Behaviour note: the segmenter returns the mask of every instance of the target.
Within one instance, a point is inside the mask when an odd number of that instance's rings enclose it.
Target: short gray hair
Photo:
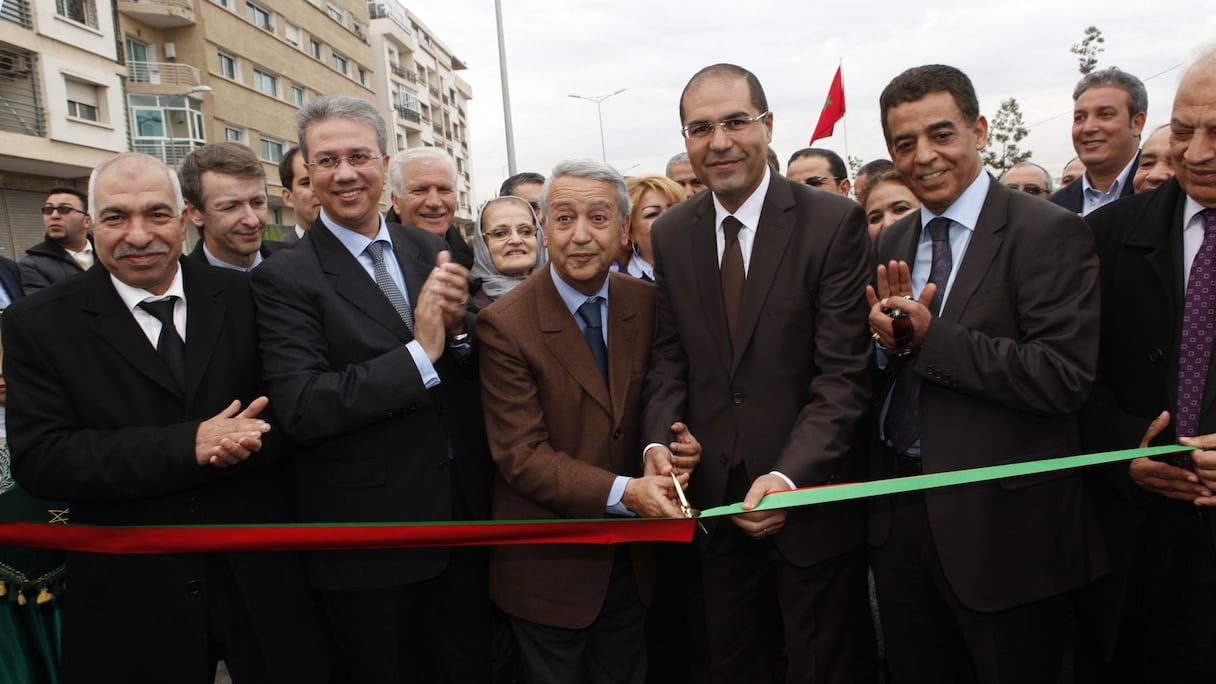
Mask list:
[[[441,149],[432,147],[420,147],[418,148],[409,148],[400,152],[392,158],[389,165],[388,184],[390,192],[400,194],[404,191],[405,181],[403,168],[407,164],[422,161],[437,161],[446,164],[451,173],[453,189],[457,186],[457,172],[454,160],[449,154]]]
[[[686,165],[691,165],[691,163],[687,152],[681,152],[672,156],[668,161],[665,168],[665,174],[670,176],[671,170],[673,166]]]
[[[1036,163],[1028,161],[1024,161],[1015,164],[1004,172],[1000,180],[1003,184],[1005,178],[1012,170],[1021,168],[1032,167],[1038,169],[1043,175],[1046,180],[1044,190],[1048,193],[1053,192],[1053,184],[1052,175],[1043,167]]]
[[[364,99],[341,95],[331,95],[318,97],[306,103],[296,114],[299,146],[305,162],[309,159],[305,136],[307,129],[311,126],[322,121],[335,118],[344,119],[366,123],[375,130],[377,138],[378,154],[386,153],[387,146],[386,122],[373,105]]]
[[[1147,112],[1148,102],[1147,91],[1142,81],[1136,76],[1112,66],[1106,69],[1092,72],[1084,76],[1078,83],[1073,92],[1074,103],[1087,90],[1092,87],[1105,86],[1116,87],[1124,90],[1128,95],[1130,117]]]
[[[548,202],[552,184],[562,176],[588,179],[605,183],[613,187],[617,192],[619,219],[623,225],[630,215],[631,205],[627,187],[623,176],[614,168],[606,163],[589,160],[567,160],[558,163],[553,169],[541,192],[540,199],[542,215],[548,219]]]
[[[161,160],[146,154],[135,152],[125,152],[111,156],[95,166],[90,175],[88,183],[88,213],[93,222],[98,222],[96,195],[97,180],[108,167],[116,163],[128,161],[151,165],[163,171],[171,187],[175,208],[179,216],[184,212],[184,200],[180,183],[176,172]]]

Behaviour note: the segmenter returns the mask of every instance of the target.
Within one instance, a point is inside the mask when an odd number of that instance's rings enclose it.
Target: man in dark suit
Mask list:
[[[735,65],[718,64],[701,70],[687,83],[679,103],[688,156],[697,175],[710,189],[666,211],[653,227],[659,309],[658,331],[645,391],[644,432],[648,459],[672,440],[671,424],[684,421],[704,446],[703,458],[688,487],[692,504],[699,509],[742,500],[750,510],[769,492],[862,478],[865,460],[854,453],[855,437],[870,396],[863,290],[870,270],[864,215],[854,201],[773,175],[766,162],[773,123],[762,88],[753,74]],[[849,503],[810,510],[751,512],[711,526],[701,555],[711,666],[714,682],[773,682],[776,659],[788,658],[788,681],[862,681],[873,665],[873,636],[867,604],[864,547],[864,506]]]
[[[72,522],[95,525],[193,525],[288,522],[292,516],[278,437],[259,416],[267,400],[258,396],[259,368],[252,296],[245,278],[179,260],[185,225],[180,191],[167,167],[150,156],[128,153],[101,162],[90,181],[100,267],[41,291],[11,306],[4,315],[5,375],[8,385],[8,432],[16,480],[36,496],[70,502]],[[68,553],[62,682],[212,682],[217,660],[224,660],[234,682],[328,682],[333,658],[295,553],[116,555]]]
[[[293,208],[294,225],[284,231],[281,241],[285,244],[292,244],[302,239],[311,225],[315,222],[320,210],[320,205],[312,191],[308,169],[298,146],[294,146],[284,154],[279,163],[279,174],[283,201]]]
[[[1087,216],[1097,242],[1102,274],[1102,336],[1096,385],[1083,413],[1086,450],[1125,449],[1144,441],[1167,445],[1178,440],[1199,448],[1190,461],[1140,459],[1108,469],[1093,481],[1106,539],[1112,548],[1113,573],[1098,582],[1083,615],[1107,658],[1094,681],[1195,681],[1211,678],[1207,652],[1216,635],[1211,616],[1216,609],[1216,516],[1209,507],[1216,503],[1216,451],[1216,382],[1212,382],[1213,329],[1203,326],[1200,311],[1211,317],[1216,233],[1216,52],[1209,51],[1184,74],[1175,97],[1169,145],[1176,177],[1152,192],[1124,199]]]
[[[656,461],[643,465],[638,461],[641,393],[655,327],[654,287],[609,271],[628,234],[629,201],[623,177],[609,166],[595,162],[563,162],[555,168],[542,194],[546,245],[552,258],[550,268],[542,269],[479,314],[477,330],[483,356],[482,385],[491,450],[499,469],[492,502],[495,519],[521,519],[617,515],[680,516],[670,462],[653,450]],[[654,583],[653,555],[648,545],[498,546],[491,553],[491,597],[510,617],[528,683],[644,682],[646,665],[644,617]],[[683,426],[675,426],[687,444],[675,446],[685,473],[694,465],[699,451]]]
[[[387,220],[421,228],[442,238],[447,242],[454,262],[471,269],[474,258],[473,250],[453,221],[456,207],[456,167],[451,156],[439,148],[418,147],[404,150],[391,159],[388,182],[392,206]]]
[[[491,470],[478,395],[476,356],[466,315],[468,270],[448,261],[444,241],[422,230],[385,223],[378,211],[388,160],[384,122],[371,104],[353,97],[337,96],[313,99],[297,113],[302,154],[311,167],[312,187],[323,208],[307,239],[277,254],[252,274],[268,394],[288,436],[298,442],[295,487],[299,515],[306,521],[433,521],[487,518]],[[309,578],[320,592],[346,677],[354,683],[402,682],[423,676],[435,681],[488,681],[489,675],[486,568],[482,549],[437,549],[319,552],[308,555]]]
[[[188,218],[197,228],[200,238],[189,258],[214,266],[247,272],[261,264],[263,260],[284,245],[264,239],[268,221],[268,204],[264,169],[261,162],[247,146],[232,141],[209,144],[196,148],[182,161],[179,173]]]
[[[1050,197],[1051,201],[1075,213],[1086,215],[1095,209],[1117,199],[1135,193],[1132,181],[1138,162],[1140,138],[1145,121],[1148,103],[1146,89],[1140,79],[1115,67],[1085,74],[1074,89],[1074,116],[1072,128],[1073,143],[1079,159],[1084,164],[1085,172],[1078,180],[1067,184]]]
[[[988,130],[969,78],[954,67],[930,65],[907,70],[888,83],[880,98],[884,134],[895,166],[923,207],[884,230],[874,243],[878,264],[877,292],[869,290],[870,322],[886,377],[877,410],[881,444],[870,467],[872,478],[930,473],[1079,454],[1076,414],[1093,380],[1098,338],[1097,262],[1088,229],[1080,218],[1052,204],[1002,186],[982,170],[980,156]],[[871,524],[872,564],[891,680],[915,682],[1055,682],[1068,639],[1068,592],[1094,578],[1105,566],[1096,526],[1079,474],[1064,472],[899,495],[873,501]],[[890,310],[898,310],[911,325],[910,337],[896,339]]]

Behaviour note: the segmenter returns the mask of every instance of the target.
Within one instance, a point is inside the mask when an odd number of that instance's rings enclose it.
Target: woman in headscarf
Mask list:
[[[480,310],[518,285],[534,270],[544,264],[547,260],[539,222],[529,203],[520,197],[508,196],[493,199],[484,204],[478,216],[473,244],[474,262],[471,273],[472,280],[481,284],[473,296],[474,307]]]

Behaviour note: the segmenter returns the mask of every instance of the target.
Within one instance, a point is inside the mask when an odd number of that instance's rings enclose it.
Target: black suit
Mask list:
[[[919,399],[920,465],[930,473],[1079,454],[1076,415],[1092,383],[1098,339],[1097,262],[1089,232],[1081,219],[1030,196],[1007,189],[992,180],[964,256],[953,263],[954,279],[940,316],[933,319],[917,355],[908,358],[922,383]],[[896,681],[911,668],[930,681],[950,681],[949,667],[969,667],[958,640],[964,640],[983,681],[999,670],[1012,681],[1032,681],[1059,663],[1067,620],[1064,593],[1095,578],[1106,566],[1095,522],[1079,473],[1061,472],[873,500],[871,524],[872,558],[889,658]],[[874,242],[878,264],[901,259],[913,265],[922,228],[919,211],[884,230]],[[880,447],[870,469],[874,478],[897,474],[895,455]],[[917,605],[927,595],[931,606],[941,606],[943,626],[926,627]],[[913,581],[906,571],[906,556],[925,553],[925,578]]]
[[[1084,207],[1083,180],[1079,177],[1072,182],[1054,193],[1049,197],[1050,201],[1080,215]],[[1119,194],[1120,198],[1135,194],[1133,181],[1140,154],[1138,150]]]
[[[100,266],[27,297],[8,309],[3,318],[9,431],[15,477],[34,495],[70,501],[72,522],[97,525],[202,524],[285,522],[292,518],[279,434],[272,428],[261,451],[242,464],[224,470],[196,464],[195,437],[199,424],[239,398],[244,405],[259,394],[259,368],[252,299],[246,278],[181,261],[187,310],[185,392],[176,388],[156,351],[118,295],[105,268]],[[209,626],[215,595],[223,590],[238,600],[237,612],[245,612],[262,650],[271,682],[327,681],[332,660],[296,554],[276,553],[117,555],[69,553],[64,626],[63,681],[203,682],[207,673]]]
[[[14,302],[24,296],[18,264],[14,261],[6,257],[0,257],[0,284],[9,297],[10,302]]]
[[[462,360],[450,348],[435,365],[441,384],[427,390],[406,344],[413,336],[370,275],[319,218],[306,239],[253,270],[252,282],[259,310],[260,343],[270,401],[287,434],[300,445],[296,458],[295,489],[299,514],[304,521],[429,521],[488,518],[491,465],[481,414],[475,352]],[[334,595],[332,603],[349,606],[356,589],[369,597],[379,590],[420,592],[429,600],[440,596],[445,579],[467,571],[475,575],[461,595],[445,597],[447,616],[468,628],[443,656],[447,664],[470,666],[473,680],[487,653],[478,653],[482,612],[488,610],[483,553],[437,549],[319,552],[308,554],[309,576],[313,586]],[[371,639],[389,637],[396,624],[382,628],[371,616],[334,618],[339,650],[347,668],[367,664],[367,677],[378,677],[397,665],[396,641],[378,647]],[[411,302],[415,303],[439,252],[447,247],[441,239],[420,229],[390,224],[388,228]],[[434,616],[419,616],[411,622],[440,619]]]
[[[1187,585],[1189,573],[1208,574],[1216,565],[1216,517],[1210,509],[1197,517],[1194,506],[1140,490],[1129,478],[1127,463],[1094,472],[1091,481],[1105,536],[1112,549],[1114,571],[1085,596],[1084,623],[1115,668],[1100,676],[1122,676],[1124,681],[1177,681],[1209,678],[1204,656],[1212,630],[1209,616],[1216,608],[1216,595],[1206,580],[1197,588]],[[1121,200],[1092,213],[1086,218],[1093,228],[1101,261],[1103,294],[1102,333],[1097,383],[1082,415],[1086,450],[1124,449],[1137,446],[1150,422],[1163,410],[1171,412],[1171,425],[1154,440],[1154,445],[1176,442],[1173,420],[1176,411],[1180,338],[1186,283],[1182,231],[1185,194],[1175,178],[1152,192]],[[1197,434],[1216,433],[1216,373],[1209,369]],[[1205,618],[1187,622],[1186,606]],[[1188,643],[1204,642],[1204,646],[1188,651]]]
[[[261,244],[259,251],[264,261],[280,250],[290,248],[291,245],[286,241],[273,241],[264,239]],[[201,237],[187,257],[197,262],[207,265],[211,265],[206,256],[204,249],[204,241]]]

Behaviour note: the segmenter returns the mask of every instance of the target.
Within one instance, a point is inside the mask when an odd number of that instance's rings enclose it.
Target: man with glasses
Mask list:
[[[1014,165],[1001,176],[1000,183],[1013,190],[1020,191],[1044,199],[1048,199],[1052,192],[1052,178],[1045,168],[1032,162],[1021,162]]]
[[[91,267],[94,262],[93,247],[89,236],[90,220],[88,213],[87,196],[79,190],[66,187],[58,187],[50,190],[41,211],[45,234],[45,240],[25,250],[27,255],[19,261],[22,285],[26,295],[31,293]]]
[[[308,102],[297,114],[300,146],[321,211],[304,241],[279,252],[252,273],[264,373],[271,404],[287,436],[297,442],[295,489],[298,513],[304,522],[383,522],[487,519],[492,465],[485,442],[471,317],[467,314],[468,270],[450,261],[447,243],[428,231],[386,222],[378,211],[388,166],[385,123],[372,104],[349,96],[326,96]],[[313,552],[307,555],[309,576],[334,635],[344,682],[446,681],[488,682],[490,650],[485,550],[472,548]]]
[[[647,460],[661,455],[675,438],[669,427],[682,421],[700,441],[704,452],[688,489],[691,506],[700,509],[741,501],[751,510],[767,493],[863,478],[865,465],[854,441],[870,398],[864,289],[871,271],[866,223],[858,204],[771,173],[765,159],[774,120],[755,75],[735,65],[719,64],[700,70],[686,85],[678,109],[691,167],[712,191],[677,204],[659,217],[652,229],[658,289],[658,330],[644,393],[643,435]],[[744,513],[728,520],[708,522],[701,555],[711,672],[717,682],[773,682],[782,678],[777,662],[785,658],[788,682],[872,681],[874,646],[867,596],[864,542],[865,505],[846,503],[806,509]]]
[[[828,149],[807,147],[792,154],[787,165],[786,177],[792,180],[848,197],[850,193],[851,187],[844,160],[836,153]]]

